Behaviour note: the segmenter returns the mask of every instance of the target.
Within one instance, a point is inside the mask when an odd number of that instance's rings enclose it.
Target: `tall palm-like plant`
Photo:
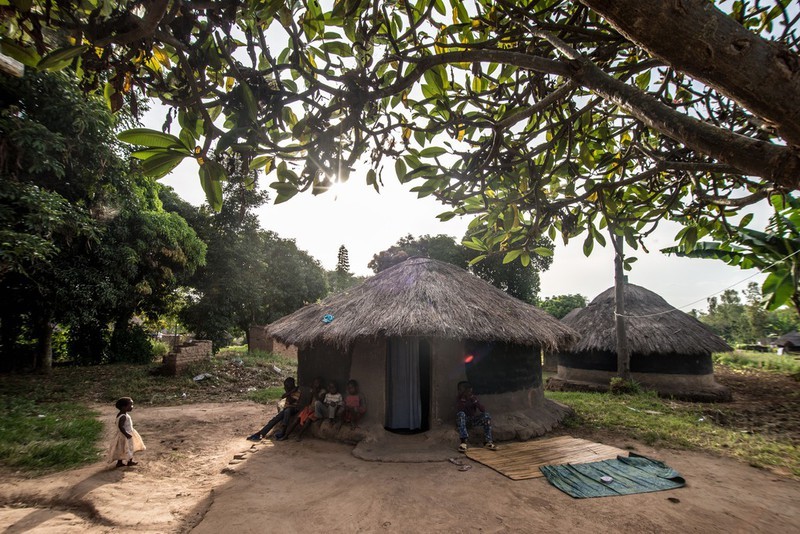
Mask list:
[[[764,232],[746,228],[743,223],[736,227],[721,230],[713,236],[720,240],[695,243],[693,247],[685,245],[666,248],[662,252],[693,258],[707,258],[725,261],[729,265],[738,266],[743,269],[756,268],[765,273],[769,273],[761,288],[764,305],[771,311],[785,304],[791,304],[800,316],[800,292],[797,287],[800,283],[800,200],[787,195],[773,197],[770,201],[776,209]]]

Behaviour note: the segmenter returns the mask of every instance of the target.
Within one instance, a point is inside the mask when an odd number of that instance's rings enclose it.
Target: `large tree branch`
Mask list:
[[[679,70],[722,92],[754,113],[775,124],[782,136],[789,144],[800,146],[800,57],[782,45],[764,39],[748,30],[718,9],[709,0],[682,0],[673,2],[630,0],[579,0],[584,4],[603,16],[626,37]]]
[[[418,60],[404,59],[409,62],[416,62],[416,68],[392,85],[369,94],[366,99],[378,99],[398,93],[408,88],[421,78],[426,70],[438,65],[467,62],[491,62],[514,65],[518,67],[567,77],[605,99],[619,106],[651,128],[683,144],[689,148],[712,157],[725,164],[733,166],[743,174],[762,177],[785,189],[796,189],[800,184],[800,149],[783,146],[737,134],[702,121],[673,109],[636,87],[610,76],[584,56],[568,62],[547,59],[520,52],[499,50],[465,50],[422,57]]]

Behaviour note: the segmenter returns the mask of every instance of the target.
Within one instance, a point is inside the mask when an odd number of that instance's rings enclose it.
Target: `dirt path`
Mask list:
[[[249,450],[250,444],[242,438],[262,421],[265,411],[264,406],[249,402],[217,404],[213,403],[153,408],[137,406],[132,415],[135,426],[142,435],[148,450],[136,456],[140,463],[137,467],[114,469],[113,464],[103,462],[80,469],[34,479],[5,476],[0,488],[0,525],[7,533],[22,532],[182,532],[193,519],[190,512],[209,496],[214,487],[224,484],[229,478],[228,471],[241,461],[233,458]],[[94,408],[108,416],[103,419],[111,433],[114,414],[104,406]]]
[[[264,420],[264,407],[249,402],[136,409],[133,421],[149,446],[138,467],[118,469],[102,464],[32,480],[5,477],[0,489],[0,525],[7,533],[22,532],[191,532],[195,533],[297,531],[313,525],[330,532],[418,532],[433,531],[462,532],[561,531],[570,532],[792,532],[800,523],[800,483],[735,461],[687,451],[657,450],[634,443],[637,452],[665,461],[687,478],[687,487],[671,491],[612,498],[574,500],[541,479],[514,482],[478,463],[464,473],[448,462],[414,463],[369,463],[351,456],[352,447],[307,438],[302,444],[265,442],[252,448],[243,438]],[[610,436],[605,442],[622,448],[632,443],[627,439],[615,443]]]

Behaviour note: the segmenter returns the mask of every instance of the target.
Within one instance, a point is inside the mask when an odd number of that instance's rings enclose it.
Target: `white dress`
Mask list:
[[[146,448],[139,433],[133,428],[131,416],[126,413],[117,416],[115,423],[115,436],[111,444],[109,452],[109,461],[129,461],[134,458],[134,453],[139,451],[146,450]],[[120,418],[124,418],[123,427],[128,434],[133,437],[127,438],[119,429]]]

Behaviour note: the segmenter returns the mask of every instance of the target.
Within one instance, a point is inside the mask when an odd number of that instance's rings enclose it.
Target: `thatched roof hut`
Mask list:
[[[564,350],[578,339],[573,331],[541,310],[518,300],[464,270],[449,264],[426,258],[412,258],[380,273],[359,285],[304,308],[269,325],[266,333],[284,343],[298,346],[298,373],[301,384],[317,374],[343,383],[348,377],[358,380],[369,401],[368,420],[374,427],[410,431],[444,429],[455,439],[453,410],[457,382],[468,379],[495,418],[495,434],[498,439],[539,435],[553,426],[565,413],[565,408],[544,399],[541,381],[541,349]],[[411,410],[411,418],[397,414]]]
[[[538,345],[548,350],[573,344],[577,339],[574,332],[541,310],[514,298],[483,280],[451,264],[426,258],[412,258],[380,273],[345,292],[334,295],[320,303],[310,305],[271,324],[268,333],[285,343],[301,348],[323,343],[346,350],[360,339],[407,336],[496,341],[528,346]],[[330,324],[320,320],[327,313],[334,317]]]
[[[712,353],[733,350],[728,344],[697,319],[673,307],[657,294],[640,286],[626,283],[624,289],[625,295],[626,332],[631,354],[630,362],[632,378],[643,385],[667,395],[707,400],[724,400],[730,397],[728,390],[714,381]],[[558,377],[552,381],[555,388],[566,385],[607,387],[611,377],[615,376],[617,368],[615,315],[615,288],[611,287],[599,295],[585,308],[572,311],[561,321],[581,334],[581,340],[569,350],[559,352]]]
[[[795,331],[783,335],[778,338],[775,343],[778,346],[783,347],[785,351],[790,352],[800,351],[800,332]]]

